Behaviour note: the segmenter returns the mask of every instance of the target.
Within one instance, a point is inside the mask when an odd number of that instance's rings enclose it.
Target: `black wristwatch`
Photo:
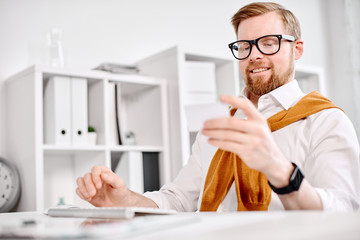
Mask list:
[[[291,163],[294,167],[294,169],[290,177],[289,184],[286,186],[281,188],[277,188],[272,185],[271,184],[268,180],[268,183],[269,185],[274,192],[278,194],[286,194],[290,193],[294,191],[298,191],[304,177],[303,173],[301,171],[295,163]]]

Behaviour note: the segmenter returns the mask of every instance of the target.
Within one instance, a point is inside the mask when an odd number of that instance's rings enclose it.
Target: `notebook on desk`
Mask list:
[[[133,216],[152,215],[158,215],[175,214],[176,212],[175,210],[163,209],[152,208],[138,207],[92,207],[84,208],[74,207],[64,208],[58,207],[49,208],[45,213],[49,216],[54,217],[68,217],[91,218],[96,218],[119,219],[127,219],[135,217]]]

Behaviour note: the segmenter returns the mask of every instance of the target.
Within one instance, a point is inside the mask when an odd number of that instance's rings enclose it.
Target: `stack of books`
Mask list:
[[[135,74],[139,72],[139,70],[137,66],[135,65],[130,65],[111,63],[103,63],[101,64],[92,70],[99,70],[108,72],[116,74]]]

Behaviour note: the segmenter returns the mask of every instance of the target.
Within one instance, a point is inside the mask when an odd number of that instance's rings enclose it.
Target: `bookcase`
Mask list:
[[[238,96],[245,84],[240,75],[238,63],[229,53],[229,58],[219,57],[184,51],[180,46],[175,46],[143,59],[137,62],[141,73],[168,79],[169,89],[169,105],[171,106],[169,110],[171,147],[172,171],[173,177],[177,174],[181,167],[186,164],[191,153],[191,146],[195,139],[197,133],[188,131],[185,117],[184,106],[188,104],[205,103],[216,101],[220,95],[225,94]],[[316,90],[326,96],[326,92],[324,74],[324,70],[320,67],[297,64],[295,70],[295,77],[298,81],[300,86],[305,93]],[[189,71],[194,71],[190,68],[197,68],[197,71],[201,71],[205,64],[213,64],[213,70],[203,71],[202,76],[196,73],[189,77]],[[214,76],[209,75],[209,71],[214,71]],[[210,94],[212,90],[214,94]],[[194,65],[193,63],[199,63]]]
[[[317,91],[324,95],[325,96],[327,95],[325,77],[325,72],[323,68],[322,67],[305,65],[303,64],[296,64],[295,69],[295,79],[297,79],[300,87],[303,91],[305,93],[309,93],[312,91]]]
[[[208,103],[217,101],[219,96],[223,94],[236,95],[240,93],[239,73],[237,63],[231,58],[223,58],[215,56],[200,54],[186,51],[179,46],[175,46],[146,58],[142,59],[137,62],[140,73],[167,79],[169,87],[169,101],[170,133],[172,168],[172,175],[175,176],[184,164],[186,164],[191,152],[191,146],[195,139],[197,132],[188,132],[184,109],[185,105],[201,103]]]
[[[67,69],[61,69],[34,65],[10,77],[6,82],[7,102],[7,140],[8,158],[16,164],[19,170],[22,187],[21,199],[16,211],[39,211],[55,205],[61,202],[83,206],[88,206],[86,202],[81,200],[75,193],[77,177],[82,176],[95,165],[103,165],[114,169],[124,153],[134,152],[143,154],[144,171],[143,180],[157,182],[160,186],[171,179],[171,167],[170,158],[167,81],[165,79],[138,75],[112,74],[99,71],[86,71]],[[87,89],[87,113],[88,125],[95,127],[97,134],[97,145],[69,145],[47,144],[44,137],[45,133],[44,114],[45,89],[50,79],[55,76],[61,76],[86,79]],[[122,123],[121,127],[132,131],[135,137],[136,144],[131,145],[121,144],[115,144],[111,141],[112,131],[109,113],[111,103],[109,99],[109,87],[113,82],[121,86],[120,98],[123,106],[119,115]],[[145,181],[145,191],[150,188]]]

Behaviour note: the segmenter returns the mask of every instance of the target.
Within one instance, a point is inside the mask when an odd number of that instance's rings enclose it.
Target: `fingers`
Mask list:
[[[215,140],[224,141],[226,138],[226,141],[230,141],[232,142],[244,144],[247,143],[249,138],[246,137],[244,133],[237,131],[233,131],[225,129],[217,129],[213,130],[203,129],[202,132],[202,134],[208,136],[210,139]]]
[[[77,187],[76,191],[77,195],[82,199],[88,201],[92,200],[91,199],[91,197],[88,191],[87,190],[84,180],[84,178],[83,177],[79,177],[77,180],[78,189]]]
[[[249,100],[245,98],[241,98],[233,96],[227,95],[222,95],[220,98],[221,101],[234,107],[243,111],[243,112],[247,117],[247,119],[254,120],[259,120],[263,121],[263,117],[262,116],[257,110],[255,106]]]
[[[93,197],[97,194],[97,190],[101,189],[103,185],[103,181],[100,176],[103,173],[110,172],[112,171],[108,168],[103,166],[96,166],[91,169],[91,173],[86,173],[83,177],[79,177],[77,180],[78,189],[77,187],[76,192],[77,193],[79,197],[87,201],[90,201],[92,197]]]
[[[94,183],[97,189],[99,189],[102,187],[103,183],[107,184],[114,188],[118,188],[122,186],[122,180],[112,171],[108,168],[104,166],[96,166],[92,168],[91,172],[92,176],[92,180]]]
[[[94,166],[91,170],[92,180],[96,188],[99,189],[102,187],[102,180],[100,176],[103,173],[108,173],[113,172],[110,169],[104,166]]]
[[[247,133],[253,135],[257,135],[262,138],[268,129],[268,125],[266,120],[258,111],[255,107],[248,99],[235,97],[231,96],[223,95],[220,99],[225,103],[231,105],[236,108],[240,110],[246,115],[246,119],[241,119],[234,117],[220,118],[207,120],[204,124],[202,133],[207,136],[217,138],[223,135],[227,134],[226,130],[239,131],[243,133]],[[224,133],[219,134],[221,132],[215,132],[213,130],[224,130]],[[212,130],[213,132],[208,132]]]
[[[234,117],[211,119],[205,122],[201,133],[204,135],[209,137],[209,143],[225,150],[238,153],[241,152],[245,149],[250,149],[257,144],[256,143],[262,139],[267,139],[270,132],[266,119],[262,116],[251,102],[247,99],[239,98],[231,96],[221,96],[221,100],[225,103],[230,105],[243,111],[247,118],[245,119],[241,119]]]
[[[122,188],[124,185],[124,183],[120,177],[118,176],[113,172],[105,172],[101,173],[101,178],[103,181],[105,183],[116,189]]]
[[[86,173],[83,177],[79,177],[77,180],[78,189],[77,187],[76,192],[79,196],[81,198],[89,202],[97,193],[97,192],[103,188],[107,185],[115,189],[120,189],[126,187],[124,181],[108,168],[104,166],[96,166],[92,168],[90,173]]]
[[[210,132],[212,131],[221,130],[226,131],[222,133],[222,135],[227,134],[226,132],[227,130],[238,131],[242,133],[247,133],[253,135],[257,135],[262,133],[263,131],[263,125],[262,125],[258,123],[259,122],[246,120],[230,117],[226,118],[220,118],[208,120],[204,123],[204,126],[202,130],[202,134],[203,134],[210,137],[221,137],[215,133],[220,133],[218,132]]]
[[[83,178],[86,190],[87,190],[87,195],[88,193],[87,197],[93,197],[96,193],[96,189],[92,179],[92,177],[90,173],[86,173],[88,174],[85,174]]]
[[[87,198],[84,196],[83,195],[78,187],[76,190],[77,195],[82,199],[87,201]]]
[[[211,145],[218,147],[226,151],[237,153],[240,157],[244,153],[244,149],[246,149],[246,145],[236,143],[236,142],[229,141],[225,141],[217,139],[210,138],[208,141]]]
[[[240,154],[240,153],[244,153],[245,148],[246,149],[251,149],[252,146],[256,146],[259,139],[256,135],[238,132],[239,131],[223,130],[203,130],[204,132],[203,134],[209,137],[208,142],[208,143],[212,145],[220,148],[224,150]]]

